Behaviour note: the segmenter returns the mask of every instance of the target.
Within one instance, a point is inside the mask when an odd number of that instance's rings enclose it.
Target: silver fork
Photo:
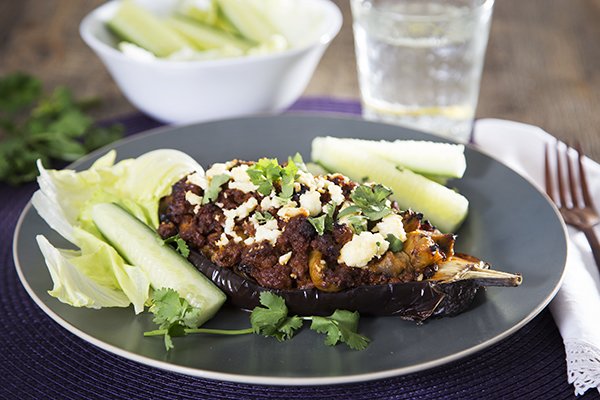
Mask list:
[[[600,269],[600,243],[594,229],[600,222],[600,217],[593,204],[583,165],[583,155],[580,144],[576,142],[574,148],[567,146],[566,150],[562,156],[558,140],[556,144],[556,171],[553,175],[550,163],[550,150],[547,143],[545,149],[545,178],[546,192],[558,207],[563,218],[566,223],[579,229],[584,233],[591,247],[596,264]],[[569,149],[575,149],[578,169],[578,174],[575,173]],[[556,197],[553,183],[555,179],[557,183],[558,200]],[[566,183],[563,164],[562,158],[567,167],[566,174]],[[579,175],[579,183],[576,176]]]

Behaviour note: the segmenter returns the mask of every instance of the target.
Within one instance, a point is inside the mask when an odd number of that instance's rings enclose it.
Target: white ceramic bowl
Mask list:
[[[258,113],[269,113],[281,111],[290,106],[304,91],[324,51],[339,31],[342,23],[342,14],[330,0],[296,0],[322,11],[322,21],[305,34],[312,37],[308,43],[277,53],[213,60],[194,61],[142,60],[126,56],[115,47],[115,39],[105,27],[105,23],[115,11],[118,3],[113,1],[104,4],[86,16],[80,26],[80,33],[83,39],[101,59],[127,99],[141,111],[159,120],[169,123],[183,123],[213,120]]]

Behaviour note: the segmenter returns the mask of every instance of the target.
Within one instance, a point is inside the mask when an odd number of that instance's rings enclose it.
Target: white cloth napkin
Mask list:
[[[574,385],[576,395],[582,394],[590,388],[597,388],[600,392],[600,281],[599,274],[588,243],[583,233],[571,227],[567,227],[569,239],[566,272],[562,286],[550,305],[550,309],[557,324],[565,345],[568,377],[568,382]],[[522,175],[531,178],[544,193],[544,143],[555,145],[556,139],[538,127],[510,121],[494,119],[483,119],[476,122],[474,130],[474,141],[477,147],[501,161]],[[597,209],[600,210],[600,165],[592,160],[586,158],[584,162],[590,187],[590,192]]]

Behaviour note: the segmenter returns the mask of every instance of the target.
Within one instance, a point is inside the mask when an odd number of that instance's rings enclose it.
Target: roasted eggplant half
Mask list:
[[[441,232],[412,210],[400,210],[389,198],[391,190],[374,183],[357,183],[339,174],[315,176],[305,170],[301,161],[290,159],[282,166],[276,160],[262,159],[255,163],[236,160],[214,165],[204,173],[193,173],[175,184],[170,195],[161,200],[159,234],[165,238],[177,235],[190,246],[189,260],[224,291],[233,305],[247,310],[257,306],[261,291],[271,291],[283,297],[292,312],[303,315],[327,315],[338,309],[357,311],[365,315],[392,315],[411,320],[421,321],[433,316],[451,316],[466,310],[471,304],[479,289],[485,286],[519,286],[522,280],[520,275],[491,270],[487,263],[469,255],[454,253],[455,235]]]

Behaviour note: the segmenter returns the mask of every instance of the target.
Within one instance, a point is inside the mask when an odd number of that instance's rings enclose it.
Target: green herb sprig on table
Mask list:
[[[53,167],[58,162],[71,162],[96,149],[122,137],[123,129],[119,124],[105,127],[96,126],[93,121],[85,112],[100,102],[93,99],[82,101],[74,99],[70,90],[64,87],[58,87],[49,95],[44,94],[41,81],[28,74],[17,72],[0,78],[0,181],[16,185],[34,180],[38,174],[36,160],[41,160],[45,167]]]
[[[145,332],[143,336],[163,336],[166,349],[170,351],[174,346],[171,337],[184,336],[190,334],[217,334],[226,335],[257,334],[283,341],[292,338],[296,331],[301,328],[304,320],[311,321],[310,329],[320,333],[326,334],[325,344],[331,346],[341,343],[345,343],[354,350],[364,350],[368,345],[370,339],[357,333],[359,318],[359,313],[342,310],[337,310],[328,317],[288,315],[288,309],[283,298],[270,292],[262,292],[260,296],[261,306],[255,307],[250,316],[251,328],[232,330],[198,328],[197,309],[193,308],[185,299],[180,298],[177,292],[172,289],[160,289],[154,291],[152,297],[152,305],[149,310],[154,314],[154,322],[159,325],[159,329]]]

